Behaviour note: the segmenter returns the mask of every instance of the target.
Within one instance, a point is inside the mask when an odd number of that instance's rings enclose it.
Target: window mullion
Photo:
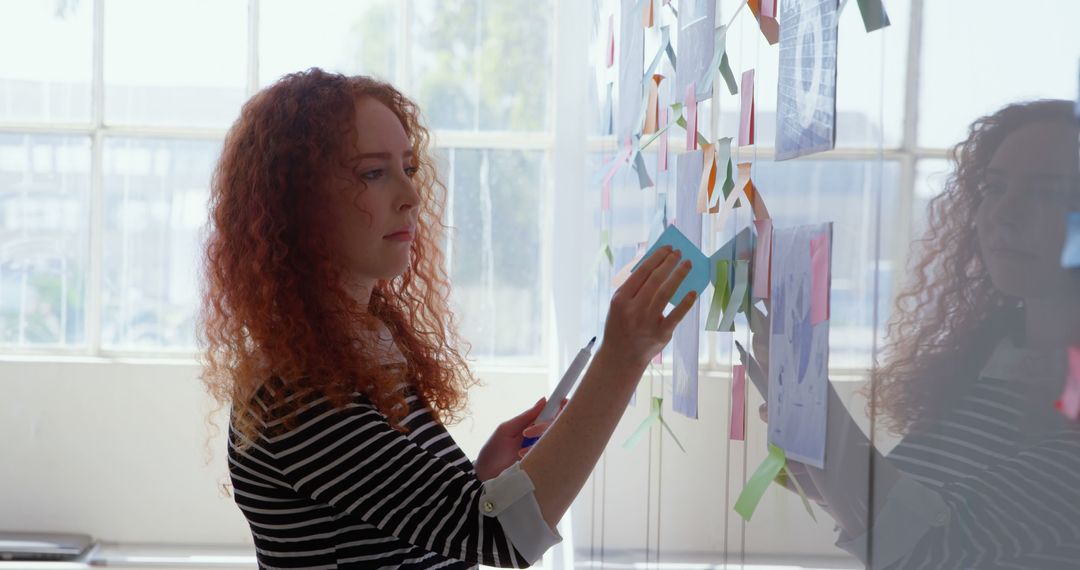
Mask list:
[[[85,322],[88,353],[92,355],[100,355],[102,343],[102,325],[104,234],[103,146],[104,142],[104,22],[105,0],[98,0],[93,4],[92,57],[92,89],[91,102],[92,106],[91,163],[89,244],[86,315]]]
[[[248,7],[247,30],[248,30],[247,55],[247,97],[249,98],[255,94],[259,88],[259,59],[258,55],[259,43],[259,16],[260,0],[249,0]]]

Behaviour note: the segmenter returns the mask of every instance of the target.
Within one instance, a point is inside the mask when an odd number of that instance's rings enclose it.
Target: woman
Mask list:
[[[1075,568],[1080,557],[1080,425],[1054,410],[1066,378],[1066,347],[1080,344],[1080,273],[1062,268],[1060,258],[1066,232],[1066,212],[1080,210],[1079,130],[1069,101],[1040,101],[1009,106],[972,124],[968,137],[951,153],[957,169],[942,193],[931,202],[928,233],[920,243],[908,288],[900,294],[890,328],[883,366],[873,372],[870,414],[880,413],[902,440],[885,458],[876,453],[832,393],[825,470],[797,464],[793,472],[837,522],[842,534],[838,544],[875,568]],[[754,335],[758,360],[766,354],[762,335]]]
[[[459,417],[472,378],[462,357],[447,302],[448,284],[440,248],[445,188],[438,181],[417,107],[390,85],[365,77],[347,77],[313,69],[287,76],[252,97],[229,132],[212,186],[212,228],[207,247],[204,312],[205,380],[212,394],[231,409],[229,464],[237,504],[249,522],[261,567],[349,567],[464,568],[479,564],[523,568],[561,539],[554,529],[585,482],[650,360],[670,339],[673,329],[695,300],[688,294],[666,318],[662,311],[689,270],[669,248],[652,255],[613,296],[602,342],[572,399],[553,426],[529,426],[544,402],[501,425],[472,464],[450,438],[443,424]],[[545,436],[518,462],[523,435],[536,436]]]

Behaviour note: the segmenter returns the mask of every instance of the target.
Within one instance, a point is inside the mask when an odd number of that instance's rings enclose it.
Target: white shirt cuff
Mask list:
[[[948,507],[939,494],[908,477],[901,477],[889,492],[886,502],[877,515],[869,532],[873,541],[873,568],[884,568],[910,554],[929,529],[946,525],[950,517]],[[868,532],[849,540],[843,532],[835,545],[865,562],[867,557]]]
[[[483,483],[484,491],[480,499],[482,513],[489,517],[496,517],[515,548],[531,564],[537,562],[550,547],[562,541],[562,537],[546,523],[533,493],[535,487],[525,471],[520,469],[520,462],[516,462],[498,476]]]

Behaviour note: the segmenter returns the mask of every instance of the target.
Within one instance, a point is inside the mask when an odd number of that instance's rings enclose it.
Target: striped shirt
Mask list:
[[[498,519],[482,512],[491,510],[484,485],[477,477],[473,465],[417,395],[407,391],[410,411],[402,423],[408,428],[406,434],[393,429],[379,411],[360,393],[343,409],[334,409],[325,398],[312,398],[303,405],[295,429],[265,432],[243,453],[234,445],[239,434],[230,428],[228,460],[236,503],[250,524],[260,568],[469,568],[479,564],[506,567],[525,567],[529,565]],[[530,485],[516,493],[536,505]],[[539,509],[533,508],[530,517],[539,519]],[[257,405],[268,406],[260,398]]]
[[[938,522],[927,525],[889,525],[899,531],[893,536],[875,536],[875,552],[887,550],[889,541],[904,541],[903,534],[922,533],[900,560],[875,562],[874,568],[932,569],[947,568],[1074,569],[1080,567],[1080,426],[1053,410],[1053,401],[1060,392],[1065,372],[1057,361],[1016,348],[1007,341],[1000,345],[981,376],[956,403],[948,415],[923,431],[905,437],[887,458],[903,473],[918,483],[916,490],[891,493],[875,522],[875,529],[905,506],[920,502],[918,495],[928,491],[939,496],[947,511]]]

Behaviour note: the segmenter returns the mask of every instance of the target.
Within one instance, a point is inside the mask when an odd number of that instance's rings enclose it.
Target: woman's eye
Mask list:
[[[367,171],[361,174],[361,177],[365,180],[373,181],[381,178],[384,172],[383,169],[376,169],[374,170]]]
[[[415,176],[418,172],[418,167],[412,166],[408,166],[410,167],[406,167],[404,171],[407,176],[411,178]]]

